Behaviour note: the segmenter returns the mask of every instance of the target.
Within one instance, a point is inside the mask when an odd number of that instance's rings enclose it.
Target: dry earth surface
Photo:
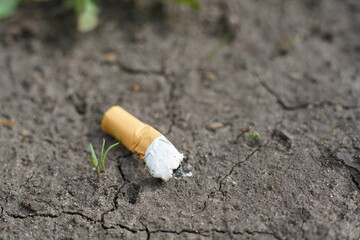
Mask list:
[[[203,0],[200,13],[170,2],[154,1],[104,1],[100,25],[95,31],[84,35],[76,32],[72,13],[62,12],[52,3],[24,7],[12,17],[0,23],[0,153],[0,239],[269,239],[359,239],[360,233],[360,2],[356,0],[337,0],[271,1]],[[101,183],[95,183],[95,173],[89,161],[88,143],[93,143],[98,150],[104,137],[109,145],[115,141],[100,130],[99,122],[104,111],[117,103],[139,118],[160,130],[183,152],[187,153],[194,177],[164,183],[151,177],[138,157],[121,146],[110,152]],[[250,125],[262,135],[255,141],[246,134],[236,139],[239,133]],[[225,35],[231,39],[213,52]]]

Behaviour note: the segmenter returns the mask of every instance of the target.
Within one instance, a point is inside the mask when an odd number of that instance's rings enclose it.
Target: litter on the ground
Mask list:
[[[174,171],[178,169],[185,156],[179,152],[169,140],[158,131],[149,125],[145,124],[135,117],[119,106],[112,106],[104,115],[101,124],[102,129],[107,133],[114,137],[132,152],[139,154],[141,159],[143,159],[152,176],[156,178],[160,178],[165,182],[174,176]],[[186,172],[181,175],[187,175],[190,173]]]

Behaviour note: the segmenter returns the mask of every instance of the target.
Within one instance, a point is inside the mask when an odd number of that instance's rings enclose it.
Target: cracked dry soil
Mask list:
[[[0,22],[0,116],[3,120],[0,129],[0,239],[358,239],[360,235],[360,107],[360,2],[355,0],[301,1],[257,1],[215,0],[202,2],[203,8],[199,13],[173,3],[154,1],[108,1],[103,8],[100,27],[89,34],[76,34],[71,13],[59,12],[52,2],[22,9],[9,19]],[[117,103],[161,131],[183,152],[187,153],[194,177],[164,183],[152,178],[138,158],[122,147],[110,152],[105,173],[100,184],[96,183],[87,148],[90,141],[98,150],[104,137],[109,144],[115,141],[100,131],[99,122],[104,110]],[[249,125],[261,133],[261,139],[254,140],[245,135],[235,141],[238,134]],[[226,34],[232,38],[210,61],[207,57]],[[208,130],[206,125],[219,121],[218,129]],[[329,138],[329,131],[337,121],[338,125]]]

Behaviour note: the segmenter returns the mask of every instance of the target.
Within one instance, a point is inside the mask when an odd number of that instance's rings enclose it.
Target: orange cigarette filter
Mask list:
[[[119,106],[113,106],[107,111],[105,113],[101,123],[101,128],[107,133],[115,138],[132,152],[140,155],[141,159],[145,160],[147,166],[153,176],[161,178],[166,181],[172,177],[173,171],[174,169],[178,168],[183,158],[183,155],[179,153],[177,149],[158,131],[149,125],[145,124],[125,110]]]
[[[119,106],[113,106],[105,113],[101,125],[102,129],[107,133],[115,138],[132,152],[139,154],[141,158],[144,158],[147,149],[154,140],[158,137],[162,136],[162,134],[152,127],[142,122],[129,113],[124,109]]]

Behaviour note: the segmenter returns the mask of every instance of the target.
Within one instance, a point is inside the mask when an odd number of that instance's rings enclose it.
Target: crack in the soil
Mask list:
[[[280,96],[270,87],[264,82],[260,80],[260,85],[271,95],[276,98],[277,102],[283,110],[288,111],[295,111],[303,109],[308,109],[311,105],[311,108],[320,108],[325,106],[329,106],[334,107],[339,106],[345,110],[357,109],[358,107],[357,105],[351,106],[344,105],[333,103],[335,102],[328,101],[324,101],[314,104],[309,102],[295,106],[289,106],[281,100]]]
[[[319,151],[321,156],[320,157],[321,159],[329,159],[329,161],[336,161],[336,163],[338,163],[342,166],[346,168],[349,175],[350,175],[350,179],[351,181],[354,185],[357,190],[360,191],[360,184],[359,182],[354,175],[353,171],[360,173],[358,169],[354,168],[353,167],[348,165],[344,160],[340,159],[335,159],[334,155],[338,150],[341,147],[339,147],[334,150],[333,150],[326,154],[324,151],[325,145],[320,143],[321,142],[314,141],[314,143]],[[323,161],[325,160],[322,160],[321,163],[324,167],[330,167]]]
[[[130,232],[135,233],[143,232],[146,230],[144,229],[133,229],[125,225],[118,223],[114,224],[111,226],[107,227],[101,226],[104,227],[102,228],[106,230],[109,229],[115,229],[116,226],[121,228],[122,229],[126,230]]]
[[[248,161],[255,153],[259,151],[261,147],[265,146],[268,143],[266,142],[262,145],[260,145],[249,154],[244,160],[239,162],[232,166],[232,167],[228,173],[220,180],[219,185],[218,191],[222,193],[224,197],[225,195],[226,197],[226,193],[222,190],[224,181],[231,175],[232,175],[233,171],[242,164]]]
[[[281,240],[282,238],[276,234],[272,232],[262,231],[254,231],[246,230],[242,233],[239,234],[241,234],[246,233],[252,235],[258,234],[261,235],[268,235],[272,236],[276,239]]]
[[[100,223],[103,229],[111,229],[115,227],[108,227],[104,226],[103,221],[103,217],[105,214],[110,212],[112,210],[109,210],[104,213],[101,220],[96,220],[80,212],[64,211],[58,214],[44,213],[37,213],[24,216],[25,215],[20,215],[8,213],[6,213],[6,215],[12,218],[17,219],[25,219],[38,217],[49,218],[58,218],[62,216],[63,215],[78,216],[90,223],[93,224]],[[133,233],[143,231],[142,229],[138,230],[135,230],[125,225],[121,224],[115,224],[115,226],[119,226],[121,228],[129,231]]]
[[[0,217],[2,217],[4,213],[4,208],[1,204],[0,206],[1,212],[0,213]]]
[[[109,210],[102,213],[100,222],[103,229],[109,229],[114,227],[106,227],[105,224],[105,216],[108,214],[118,210],[118,203],[119,195],[121,191],[126,185],[131,183],[131,182],[126,176],[122,169],[122,161],[120,161],[118,165],[118,169],[122,179],[123,179],[124,182],[117,191],[113,199],[113,201],[112,203],[113,207]],[[120,228],[128,230],[128,231],[135,232],[135,231],[128,227],[120,224],[119,224],[115,226],[119,226]],[[131,152],[123,156],[117,158],[119,162],[119,159],[126,159],[126,158],[131,156],[132,154]]]
[[[215,229],[211,229],[207,231],[202,231],[187,229],[183,229],[179,231],[173,230],[167,230],[163,229],[151,230],[139,219],[140,224],[145,228],[141,229],[132,229],[132,228],[120,223],[117,223],[109,227],[104,226],[104,222],[103,218],[99,221],[92,218],[80,212],[63,211],[59,214],[44,213],[40,213],[25,216],[7,213],[7,217],[8,216],[15,219],[21,219],[19,220],[30,218],[40,217],[47,218],[57,218],[63,215],[78,216],[92,224],[100,223],[102,228],[105,230],[111,229],[115,229],[115,227],[119,227],[124,230],[134,233],[146,232],[147,236],[147,240],[149,240],[152,233],[161,233],[174,234],[179,235],[183,233],[189,233],[203,236],[208,237],[211,233],[215,232],[225,234],[242,235],[246,233],[251,235],[260,234],[266,235],[270,235],[277,239],[282,239],[278,235],[272,232],[260,231],[252,231],[248,230],[240,231],[231,231]],[[111,210],[104,213],[103,216],[107,213],[111,211]]]
[[[275,91],[268,86],[265,82],[261,81],[260,82],[261,86],[272,96],[276,98],[277,102],[281,107],[283,109],[289,111],[293,111],[301,109],[305,109],[307,108],[309,104],[308,103],[300,105],[293,107],[287,106],[281,99]]]
[[[90,217],[86,215],[81,212],[65,211],[63,211],[58,214],[46,213],[35,213],[27,215],[20,215],[8,213],[5,214],[8,214],[6,215],[15,219],[23,219],[39,217],[52,218],[57,218],[63,215],[65,215],[78,216],[87,221],[92,223],[96,223],[100,221],[95,220]]]
[[[210,192],[207,196],[207,199],[204,201],[203,206],[200,210],[201,211],[195,212],[195,214],[199,214],[203,212],[204,212],[207,207],[207,202],[212,194],[215,194],[215,191]]]
[[[352,182],[353,182],[356,188],[360,191],[360,184],[357,180],[353,174],[352,175],[350,171],[350,173]]]
[[[155,233],[163,233],[179,235],[183,233],[189,233],[206,237],[208,237],[214,232],[223,234],[240,235],[248,234],[253,235],[257,234],[262,235],[270,235],[274,237],[276,239],[282,239],[278,235],[272,232],[262,231],[253,231],[249,230],[237,231],[232,231],[215,229],[211,229],[207,231],[200,231],[188,229],[183,229],[179,231],[169,230],[164,230],[160,229],[151,231],[147,229],[146,225],[142,224],[147,230],[144,230],[150,233],[148,234]]]
[[[148,228],[147,225],[144,224],[141,220],[140,218],[139,221],[143,227],[144,227],[147,234],[147,240],[149,240],[151,236],[151,233]]]
[[[209,236],[211,232],[215,231],[213,230],[201,232],[196,230],[183,229],[179,231],[171,230],[165,230],[157,229],[159,230],[149,231],[151,233],[161,233],[174,234],[179,235],[183,233],[188,233],[195,234],[203,236]]]
[[[360,184],[359,180],[356,179],[355,174],[358,173],[360,174],[360,171],[356,168],[353,167],[348,164],[342,159],[336,159],[335,154],[338,150],[340,148],[338,148],[331,152],[331,153],[329,157],[331,159],[335,160],[335,159],[343,166],[347,169],[348,173],[350,176],[350,178],[354,185],[356,189],[360,191]],[[354,173],[355,172],[357,173]]]
[[[207,206],[207,201],[211,198],[209,197],[217,192],[221,192],[222,195],[226,197],[227,194],[222,190],[223,186],[223,182],[232,174],[234,170],[242,164],[246,162],[257,152],[264,146],[268,144],[268,142],[263,143],[265,144],[260,145],[255,149],[248,155],[246,157],[244,160],[239,162],[232,166],[229,172],[222,178],[221,179],[219,183],[219,188],[214,191],[210,192],[207,196],[206,200],[204,201],[203,206],[200,210],[194,214],[199,214],[205,211],[205,210]]]
[[[89,222],[96,223],[97,221],[91,218],[80,212],[79,212],[63,211],[62,214],[64,214],[74,216],[79,216]]]
[[[132,154],[131,152],[123,156],[117,158],[118,160],[118,161],[120,161],[118,165],[118,169],[121,176],[121,177],[125,183],[131,183],[131,182],[126,176],[122,169],[122,161],[119,160],[120,159],[125,159],[131,156]]]
[[[48,213],[40,213],[25,215],[19,215],[10,213],[6,213],[6,215],[12,218],[17,219],[23,219],[39,217],[52,218],[56,218],[60,217],[62,213],[58,214],[59,215]]]

